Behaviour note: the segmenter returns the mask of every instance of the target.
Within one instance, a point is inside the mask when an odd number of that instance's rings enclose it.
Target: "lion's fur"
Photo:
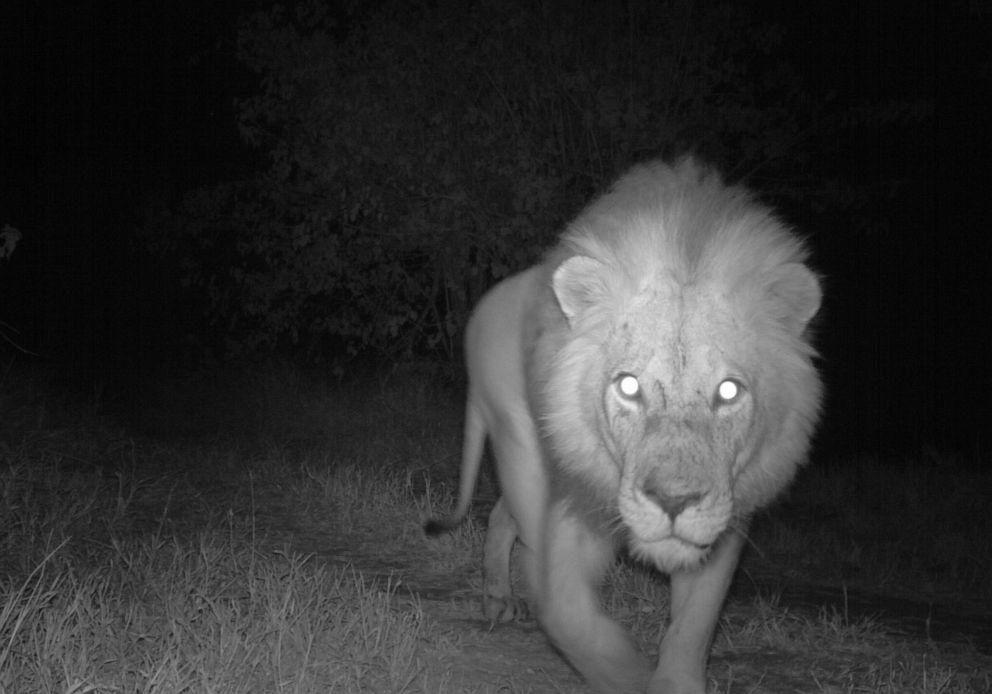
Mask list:
[[[523,611],[509,589],[509,547],[519,538],[532,601],[550,638],[595,687],[603,691],[703,691],[705,654],[736,561],[747,516],[779,494],[804,460],[819,411],[821,392],[807,326],[820,305],[819,281],[808,268],[805,245],[744,189],[725,185],[717,174],[690,158],[671,165],[656,163],[636,167],[578,216],[543,263],[501,283],[480,301],[467,330],[466,347],[470,385],[460,499],[455,520],[467,511],[478,468],[483,436],[493,445],[503,496],[491,515],[486,551],[486,612],[492,620],[518,616]],[[617,532],[634,554],[673,574],[673,615],[653,676],[617,626],[599,609],[594,589],[612,555]],[[622,376],[635,376],[636,393],[626,395],[617,388]],[[716,388],[729,382],[733,397],[723,400]]]
[[[632,297],[663,277],[682,285],[709,285],[732,300],[738,315],[752,326],[752,369],[760,370],[760,379],[777,397],[764,401],[762,440],[755,442],[757,459],[738,483],[743,514],[770,501],[792,477],[804,455],[819,412],[821,385],[811,361],[815,352],[804,331],[794,329],[780,318],[792,316],[789,296],[781,297],[770,291],[783,267],[807,261],[808,253],[803,244],[742,188],[725,186],[718,175],[688,158],[674,168],[658,163],[634,168],[610,191],[585,210],[566,230],[561,245],[549,255],[548,272],[570,256],[581,255],[600,261],[607,270],[596,277],[603,282],[602,300],[591,304],[587,314],[570,326],[562,316],[549,321],[547,310],[538,314],[545,327],[541,352],[553,355],[530,363],[532,382],[544,382],[545,392],[536,394],[548,437],[563,458],[591,459],[600,445],[583,419],[584,400],[568,396],[587,372],[583,366],[595,360],[614,321]],[[801,316],[802,327],[813,316]]]

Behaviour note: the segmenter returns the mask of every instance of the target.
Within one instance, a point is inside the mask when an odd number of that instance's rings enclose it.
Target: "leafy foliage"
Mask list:
[[[735,178],[770,172],[801,157],[803,107],[799,81],[774,53],[782,38],[776,27],[753,25],[738,9],[678,1],[633,0],[619,11],[610,3],[531,3],[520,0],[406,2],[391,0],[335,17],[322,2],[308,0],[292,11],[280,7],[245,19],[239,30],[238,55],[259,77],[260,91],[239,103],[239,123],[244,139],[267,156],[268,169],[253,179],[192,192],[179,206],[160,210],[146,230],[154,246],[178,259],[184,281],[207,297],[210,315],[238,351],[295,344],[314,357],[333,350],[393,357],[427,352],[451,355],[469,307],[491,283],[533,262],[590,194],[631,162],[689,148],[722,165]]]
[[[9,261],[23,235],[21,231],[8,224],[4,224],[0,231],[0,261]],[[0,319],[0,347],[11,347],[20,352],[28,354],[34,354],[23,347],[17,337],[19,332],[15,327]]]

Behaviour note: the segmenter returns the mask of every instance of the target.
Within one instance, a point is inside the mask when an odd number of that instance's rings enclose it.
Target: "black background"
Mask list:
[[[812,173],[884,189],[894,180],[900,185],[866,211],[869,224],[855,224],[842,210],[817,210],[801,205],[783,211],[786,218],[809,236],[828,292],[818,331],[829,394],[819,455],[862,453],[883,456],[916,456],[927,449],[956,454],[983,465],[989,450],[989,394],[992,383],[987,335],[990,312],[989,174],[992,67],[992,12],[983,3],[852,0],[825,3],[767,2],[743,3],[757,16],[782,24],[788,31],[784,54],[802,73],[808,98],[842,110],[847,104],[890,98],[925,99],[934,105],[934,117],[913,127],[867,129],[859,140],[826,143],[811,162]],[[253,89],[253,78],[232,59],[235,17],[267,2],[154,1],[98,4],[53,2],[7,5],[0,27],[5,85],[0,93],[0,221],[22,229],[26,236],[0,277],[0,318],[22,330],[24,341],[86,379],[105,369],[136,369],[163,357],[182,330],[174,299],[176,289],[130,234],[144,192],[157,185],[192,186],[236,175],[258,164],[239,141],[232,99]]]

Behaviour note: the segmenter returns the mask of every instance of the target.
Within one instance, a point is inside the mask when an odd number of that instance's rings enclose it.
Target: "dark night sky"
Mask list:
[[[990,117],[992,11],[977,2],[850,0],[829,3],[765,2],[748,3],[755,13],[788,27],[787,54],[803,74],[810,100],[836,94],[837,104],[885,98],[928,99],[935,104],[935,118],[911,129],[868,131],[859,142],[828,143],[811,165],[815,173],[861,183],[905,182],[893,202],[871,211],[878,231],[852,234],[841,213],[803,209],[786,211],[789,219],[811,235],[818,266],[827,278],[828,298],[820,331],[830,395],[823,438],[839,451],[918,453],[924,444],[988,457],[991,373],[986,343],[992,300],[984,281],[988,256]],[[98,5],[46,2],[8,5],[0,25],[0,58],[9,78],[0,103],[0,221],[38,233],[24,244],[0,305],[0,317],[33,332],[76,341],[79,363],[97,360],[122,344],[157,340],[157,297],[166,291],[153,271],[136,273],[131,263],[133,206],[147,187],[163,180],[189,186],[230,176],[253,162],[240,145],[233,121],[232,98],[251,89],[252,81],[230,58],[233,19],[240,11],[268,3],[156,1]],[[65,307],[57,325],[39,309],[39,296],[56,297]]]

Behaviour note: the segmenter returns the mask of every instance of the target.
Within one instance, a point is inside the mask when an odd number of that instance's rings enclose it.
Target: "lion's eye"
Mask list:
[[[638,379],[634,375],[628,374],[621,374],[616,381],[619,392],[627,399],[635,399],[640,393],[640,387]]]
[[[720,382],[717,388],[715,399],[715,406],[732,404],[740,398],[744,391],[743,385],[739,381],[729,378]]]

